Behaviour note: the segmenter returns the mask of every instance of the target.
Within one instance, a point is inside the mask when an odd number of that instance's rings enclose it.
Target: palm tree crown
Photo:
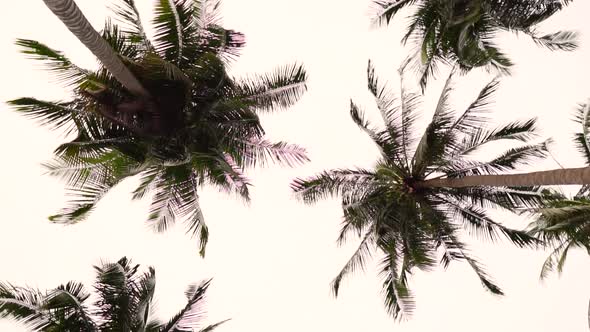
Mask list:
[[[206,292],[210,284],[210,280],[189,286],[186,291],[187,305],[167,322],[161,322],[152,317],[154,306],[153,299],[155,288],[155,270],[151,267],[145,273],[139,273],[139,265],[134,265],[125,256],[115,263],[104,263],[96,267],[97,277],[94,286],[96,293],[96,300],[93,305],[89,305],[90,294],[82,284],[72,281],[46,292],[16,286],[6,283],[0,283],[0,316],[14,319],[24,324],[33,331],[56,332],[73,331],[97,332],[101,331],[156,332],[186,332],[193,331],[210,332],[225,321],[203,327],[202,320],[204,316],[203,307]]]
[[[572,0],[557,0],[553,1],[539,0],[376,0],[375,4],[377,9],[374,22],[378,25],[388,24],[400,9],[411,6],[417,10],[412,14],[403,42],[413,40],[417,44],[415,60],[416,69],[421,72],[421,81],[422,89],[426,85],[428,78],[435,73],[437,65],[441,63],[456,63],[464,71],[483,66],[507,73],[513,62],[494,44],[493,39],[499,31],[521,32],[528,35],[539,45],[544,46],[551,50],[572,50],[576,48],[575,33],[567,31],[559,31],[542,35],[536,29],[537,25],[565,7]]]
[[[259,115],[269,111],[286,108],[294,104],[306,89],[306,73],[302,65],[294,64],[281,67],[269,74],[250,76],[242,79],[231,77],[226,70],[227,63],[237,56],[244,43],[243,34],[219,26],[219,1],[161,0],[156,2],[154,23],[155,35],[153,41],[148,39],[133,0],[121,0],[114,10],[121,25],[106,23],[102,36],[119,55],[121,59],[149,92],[148,96],[134,94],[125,88],[102,66],[96,71],[79,68],[62,54],[37,41],[21,39],[17,41],[25,54],[42,61],[67,84],[73,87],[73,99],[66,101],[44,101],[33,98],[22,98],[9,102],[19,111],[53,128],[65,128],[67,133],[76,133],[75,139],[57,147],[55,160],[47,164],[50,174],[64,178],[77,196],[72,205],[50,219],[56,222],[73,223],[84,219],[103,195],[125,178],[136,175],[140,176],[140,184],[133,196],[139,199],[151,190],[155,192],[148,220],[156,230],[165,230],[178,218],[186,218],[189,230],[200,239],[200,251],[203,256],[208,233],[198,202],[197,187],[204,184],[212,184],[228,192],[235,192],[248,201],[250,183],[243,173],[244,168],[273,161],[288,165],[294,165],[308,160],[304,148],[282,142],[271,142],[265,139]]]
[[[536,246],[538,241],[523,231],[510,229],[495,221],[486,214],[485,208],[500,208],[510,210],[518,208],[539,206],[542,200],[536,188],[480,187],[458,188],[428,187],[426,180],[433,178],[458,178],[479,174],[493,174],[514,169],[534,158],[545,156],[547,142],[533,144],[528,142],[535,137],[535,120],[513,122],[494,129],[487,127],[485,113],[499,81],[495,80],[486,86],[464,112],[455,117],[448,101],[452,88],[452,72],[441,94],[432,119],[420,139],[415,138],[414,127],[420,99],[418,94],[406,91],[402,85],[398,103],[394,95],[377,78],[370,62],[368,72],[368,88],[374,97],[384,123],[384,128],[376,127],[366,120],[358,106],[351,101],[351,115],[353,120],[380,148],[381,156],[373,169],[343,169],[329,170],[307,179],[297,178],[291,187],[306,204],[331,196],[340,196],[344,217],[338,243],[342,243],[353,234],[361,237],[360,246],[333,281],[333,291],[337,296],[342,279],[345,275],[363,266],[370,254],[376,250],[383,255],[380,265],[386,308],[395,318],[411,313],[415,304],[408,286],[408,278],[414,269],[428,270],[439,264],[445,267],[453,260],[466,261],[474,270],[486,289],[495,294],[502,294],[501,290],[488,276],[480,264],[470,254],[461,238],[461,229],[466,229],[469,234],[493,240],[503,236],[519,247]],[[486,161],[477,160],[473,156],[490,142],[520,143]]]
[[[544,263],[541,272],[541,278],[545,278],[553,269],[561,272],[566,261],[567,255],[570,249],[579,248],[585,249],[590,254],[590,185],[583,185],[573,198],[568,198],[564,195],[554,190],[545,190],[547,203],[540,209],[534,210],[536,218],[529,226],[530,234],[539,237],[553,250]],[[590,166],[590,138],[589,134],[590,126],[590,104],[582,104],[576,112],[576,121],[581,124],[582,130],[575,134],[575,144],[583,157],[587,166]]]

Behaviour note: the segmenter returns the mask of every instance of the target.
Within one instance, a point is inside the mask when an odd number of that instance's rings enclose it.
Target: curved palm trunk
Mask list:
[[[504,186],[508,187],[531,186],[562,185],[577,185],[590,184],[590,167],[583,167],[579,168],[557,169],[546,171],[501,175],[488,175],[468,176],[461,178],[444,178],[434,179],[417,182],[413,185],[417,188],[439,187],[454,188],[481,186]]]
[[[135,95],[148,97],[149,94],[137,79],[123,63],[116,53],[112,48],[90,24],[73,0],[43,0],[47,6],[86,47],[92,52],[112,75],[124,86]]]

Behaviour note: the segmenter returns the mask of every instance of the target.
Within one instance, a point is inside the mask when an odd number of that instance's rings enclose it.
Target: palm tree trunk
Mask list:
[[[428,188],[437,187],[456,188],[482,186],[494,186],[517,187],[557,185],[579,185],[590,184],[590,167],[582,167],[580,168],[557,169],[546,171],[501,175],[486,175],[468,176],[461,178],[441,178],[419,181],[414,184],[414,188]]]
[[[112,48],[91,25],[83,14],[73,0],[43,0],[47,6],[85,46],[92,52],[112,75],[125,87],[134,94],[140,96],[148,97],[149,94],[137,79],[123,63],[116,53]]]

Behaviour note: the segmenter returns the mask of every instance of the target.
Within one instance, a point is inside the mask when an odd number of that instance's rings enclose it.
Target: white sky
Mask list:
[[[341,331],[458,331],[587,331],[587,307],[590,296],[590,262],[582,251],[571,252],[562,277],[553,276],[542,285],[537,278],[546,253],[515,249],[505,244],[474,244],[473,249],[508,295],[500,299],[487,293],[467,266],[457,262],[446,271],[416,272],[411,284],[416,295],[417,309],[412,319],[398,325],[385,313],[380,292],[381,281],[372,266],[346,280],[337,301],[331,297],[329,284],[355,248],[355,242],[338,249],[335,244],[341,213],[338,200],[328,200],[314,206],[304,206],[293,199],[287,185],[295,176],[307,176],[327,168],[361,166],[370,167],[378,152],[349,118],[348,105],[351,96],[370,112],[375,110],[366,90],[366,62],[374,58],[378,73],[397,87],[399,79],[395,72],[406,51],[398,45],[405,22],[399,19],[389,28],[369,29],[369,1],[305,0],[225,0],[223,7],[224,26],[246,33],[248,46],[231,70],[236,75],[272,70],[274,66],[296,61],[305,63],[309,75],[308,94],[290,111],[262,117],[270,138],[293,141],[308,148],[312,163],[292,169],[273,167],[249,172],[255,186],[251,206],[206,187],[202,192],[202,205],[211,233],[206,260],[197,257],[197,244],[179,227],[165,234],[154,234],[144,226],[149,201],[131,203],[129,192],[134,180],[126,182],[107,196],[89,220],[76,226],[64,227],[50,224],[46,218],[65,203],[63,183],[44,175],[40,164],[48,159],[63,137],[37,125],[0,103],[0,138],[3,160],[0,181],[0,232],[0,279],[47,290],[69,280],[83,281],[90,289],[94,276],[92,266],[102,259],[115,260],[124,255],[145,266],[155,266],[157,274],[158,315],[166,319],[185,305],[183,291],[188,283],[214,276],[208,299],[209,322],[229,318],[233,319],[217,331]],[[589,97],[590,55],[590,29],[586,23],[590,2],[577,1],[542,27],[549,32],[553,26],[581,31],[581,48],[573,54],[553,52],[537,48],[529,39],[505,35],[500,42],[517,64],[513,76],[504,78],[497,99],[494,116],[499,121],[538,116],[545,135],[555,137],[554,156],[565,166],[578,167],[582,165],[570,138],[576,127],[570,119],[576,104]],[[32,60],[26,60],[12,43],[16,37],[36,39],[62,51],[79,65],[92,67],[96,61],[39,0],[13,1],[0,12],[1,80],[0,101],[26,96],[58,100],[67,98],[66,89],[52,83],[51,76]],[[454,96],[457,105],[465,106],[492,76],[480,72],[461,78]],[[95,28],[101,28],[107,12],[104,1],[76,0]],[[426,90],[425,120],[432,113],[432,98],[437,98],[442,83],[439,79]],[[146,24],[152,15],[152,1],[137,0]],[[504,214],[502,220],[516,227],[524,227],[527,221]],[[22,327],[3,320],[0,331],[25,331]],[[557,166],[549,160],[529,169],[549,169]]]

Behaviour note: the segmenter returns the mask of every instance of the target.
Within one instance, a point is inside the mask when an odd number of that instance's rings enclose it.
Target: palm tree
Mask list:
[[[402,84],[399,105],[390,90],[378,80],[369,61],[368,74],[368,88],[374,97],[385,126],[380,129],[367,121],[359,107],[351,101],[351,118],[376,143],[382,155],[373,169],[338,169],[326,171],[310,178],[293,180],[292,188],[303,202],[311,204],[323,198],[334,196],[341,197],[344,217],[338,243],[344,243],[352,234],[362,238],[359,247],[332,282],[333,293],[337,296],[343,278],[355,270],[363,268],[369,257],[377,250],[383,256],[380,265],[386,309],[396,319],[411,313],[415,304],[407,281],[414,269],[429,270],[439,264],[446,268],[454,260],[468,262],[486,289],[495,294],[503,294],[501,289],[492,281],[461,239],[463,228],[471,235],[496,241],[502,236],[519,247],[535,247],[539,241],[523,231],[508,228],[489,217],[485,209],[498,208],[510,211],[524,207],[538,207],[542,202],[542,196],[535,187],[479,186],[465,188],[429,186],[428,178],[440,176],[459,180],[479,174],[492,174],[512,170],[546,154],[547,142],[529,143],[536,135],[535,120],[517,121],[492,129],[486,126],[488,106],[498,85],[497,79],[488,84],[466,110],[456,118],[449,104],[453,73],[448,78],[439,99],[432,119],[419,141],[413,132],[420,100],[419,94],[406,91]],[[503,147],[512,143],[516,145],[483,162],[473,157],[493,142],[503,142]]]
[[[542,35],[537,31],[536,26],[569,4],[572,0],[557,0],[553,1],[537,0],[375,0],[376,12],[374,20],[377,26],[389,24],[398,11],[406,7],[412,7],[416,9],[410,16],[410,23],[402,40],[404,44],[411,39],[416,45],[416,55],[412,57],[415,67],[421,73],[420,85],[424,88],[430,76],[434,75],[440,63],[457,63],[463,72],[478,67],[492,68],[502,73],[508,73],[513,62],[494,44],[493,38],[501,31],[523,33],[531,37],[535,43],[551,50],[561,50],[570,51],[576,48],[576,33],[568,31],[559,31]]]
[[[191,285],[186,289],[187,305],[167,322],[161,322],[152,317],[154,306],[153,299],[155,288],[155,270],[151,267],[144,273],[138,273],[139,265],[134,265],[125,256],[116,263],[103,263],[99,266],[95,266],[97,277],[94,285],[96,299],[92,305],[88,303],[91,296],[81,283],[71,281],[46,292],[28,288],[18,287],[8,283],[0,283],[0,317],[11,318],[23,324],[32,331],[56,332],[71,331],[85,331],[89,332],[108,331],[184,332],[193,331],[210,332],[228,320],[213,324],[203,328],[202,321],[204,315],[203,304],[211,280]]]
[[[543,241],[551,251],[541,269],[540,278],[545,279],[551,272],[556,270],[560,274],[564,268],[568,253],[572,249],[580,248],[586,250],[590,255],[590,185],[584,185],[572,199],[554,190],[547,191],[547,202],[543,208],[535,210],[536,218],[529,226],[529,233]],[[587,103],[579,107],[576,113],[576,119],[583,129],[575,135],[575,142],[576,146],[584,158],[586,165],[590,165],[590,138],[589,134],[590,126],[590,104]],[[588,318],[590,327],[590,306],[589,304]]]
[[[79,68],[61,53],[37,41],[22,39],[17,41],[24,53],[47,64],[50,70],[72,88],[73,99],[66,101],[45,101],[34,98],[21,98],[9,102],[19,111],[55,129],[65,128],[67,133],[76,133],[75,139],[57,147],[55,160],[46,165],[50,174],[64,178],[76,196],[71,206],[51,218],[54,222],[71,223],[82,221],[109,190],[127,177],[138,176],[141,182],[133,197],[142,198],[147,192],[154,191],[148,222],[157,230],[164,231],[178,218],[186,218],[189,230],[199,238],[201,255],[203,255],[209,233],[198,203],[197,186],[212,184],[227,192],[235,192],[248,201],[250,183],[243,173],[243,169],[273,161],[291,166],[308,160],[304,149],[284,142],[271,142],[265,139],[259,115],[269,111],[288,108],[298,100],[306,89],[306,72],[300,64],[282,66],[271,73],[240,78],[231,77],[226,71],[227,63],[236,57],[244,42],[243,34],[221,27],[219,23],[219,2],[188,0],[163,0],[155,3],[155,38],[153,42],[148,39],[133,0],[122,0],[114,9],[121,26],[106,22],[102,37],[147,91],[148,96],[138,94],[112,74],[104,64],[96,71]]]

